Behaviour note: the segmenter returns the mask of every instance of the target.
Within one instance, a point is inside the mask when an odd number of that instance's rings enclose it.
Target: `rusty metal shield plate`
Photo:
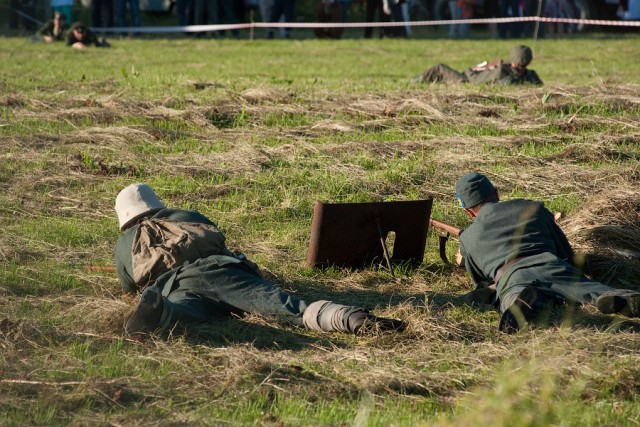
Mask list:
[[[425,200],[366,203],[347,203],[335,204],[315,202],[307,259],[307,264],[312,267],[323,268],[334,266],[340,267],[361,268],[384,260],[385,256],[383,244],[391,232],[396,233],[393,243],[391,260],[394,264],[405,263],[420,264],[424,257],[429,222],[433,200]]]

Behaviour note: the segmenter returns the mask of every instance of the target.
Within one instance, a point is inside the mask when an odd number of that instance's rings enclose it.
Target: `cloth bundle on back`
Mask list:
[[[156,278],[168,271],[180,266],[187,262],[191,262],[213,255],[222,255],[235,256],[225,246],[225,238],[223,234],[217,227],[207,224],[176,221],[168,219],[145,219],[139,223],[137,229],[132,248],[133,268],[133,279],[138,289],[142,290],[154,282]]]

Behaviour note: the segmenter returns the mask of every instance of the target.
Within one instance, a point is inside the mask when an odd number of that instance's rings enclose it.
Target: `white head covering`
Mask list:
[[[152,188],[146,184],[132,184],[121,190],[116,199],[115,208],[119,221],[119,225],[121,230],[130,222],[145,214],[155,210],[166,208],[160,200]]]

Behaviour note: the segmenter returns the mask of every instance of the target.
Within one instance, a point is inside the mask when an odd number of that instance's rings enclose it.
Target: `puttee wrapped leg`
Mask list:
[[[365,309],[352,306],[341,305],[325,300],[320,300],[309,305],[303,313],[303,324],[310,329],[327,332],[350,332],[359,335],[378,332],[389,331],[401,331],[405,329],[406,324],[400,320],[377,317],[371,314]]]
[[[326,332],[352,332],[349,328],[348,323],[348,319],[351,314],[358,311],[365,311],[360,308],[338,304],[325,300],[320,300],[310,304],[305,310],[303,314],[303,323],[309,329]]]

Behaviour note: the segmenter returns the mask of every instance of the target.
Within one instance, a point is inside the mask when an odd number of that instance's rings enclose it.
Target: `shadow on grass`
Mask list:
[[[286,350],[299,351],[310,347],[331,349],[348,347],[357,338],[345,333],[323,334],[309,331],[297,332],[296,327],[287,325],[280,327],[281,323],[276,322],[278,326],[265,325],[263,319],[250,315],[248,319],[230,318],[217,318],[205,323],[179,323],[167,334],[168,338],[182,338],[192,345],[203,345],[213,347],[227,347],[237,345],[250,345],[257,350]],[[574,306],[557,306],[543,310],[531,324],[536,328],[550,328],[591,329],[595,331],[612,333],[625,332],[640,332],[640,322],[635,319],[592,313],[586,309]],[[454,306],[468,306],[460,296],[434,293],[427,297],[444,310]],[[490,339],[493,334],[488,331],[485,335],[478,328],[471,327],[467,334],[457,330],[458,339],[474,342]],[[397,336],[388,334],[387,338],[393,340],[403,340],[412,337],[406,333]],[[482,305],[473,308],[479,312],[494,311],[491,305]],[[335,300],[344,299],[344,293],[335,292],[328,295]],[[354,293],[368,297],[369,292],[356,292]],[[406,293],[402,298],[413,297]]]
[[[417,308],[433,304],[440,307],[462,306],[466,304],[461,294],[434,291],[414,292],[403,290],[403,283],[396,283],[390,277],[387,285],[380,289],[381,278],[373,276],[369,279],[360,279],[359,284],[360,289],[342,289],[332,288],[323,283],[312,280],[296,280],[287,282],[287,290],[293,289],[296,297],[304,300],[308,303],[318,300],[329,300],[340,304],[351,305],[371,309],[378,307],[391,307],[402,304],[408,304]],[[371,284],[371,290],[361,288]],[[279,284],[279,280],[275,278],[274,282]]]
[[[454,272],[451,267],[433,264],[406,272],[395,281],[388,277],[388,284],[384,283],[386,273],[360,275],[357,279],[357,287],[345,286],[343,282],[339,288],[334,288],[324,280],[304,278],[286,282],[286,286],[279,286],[284,290],[309,303],[322,299],[342,304],[366,308],[379,315],[381,310],[397,307],[410,307],[418,311],[427,310],[432,321],[440,325],[451,322],[456,328],[456,339],[474,342],[490,339],[492,334],[484,330],[486,325],[476,324],[474,315],[468,316],[466,309],[483,313],[496,310],[490,305],[470,306],[461,292],[415,291],[415,286],[411,285],[411,277],[425,271],[439,275]],[[248,344],[257,349],[286,350],[298,351],[309,347],[344,348],[352,344],[353,337],[342,333],[321,334],[289,325],[278,320],[265,319],[249,314],[245,319],[237,318],[213,318],[205,323],[180,323],[170,331],[169,337],[181,337],[191,344],[223,347]],[[602,332],[640,332],[640,322],[620,316],[609,316],[591,312],[595,309],[569,306],[556,306],[542,312],[533,323],[536,328],[554,328],[591,329]],[[464,310],[453,313],[453,319],[443,319],[450,316],[445,312],[460,308]],[[348,281],[350,277],[339,273],[337,277],[341,282]],[[283,283],[276,275],[268,278],[276,283]]]
[[[347,338],[348,334],[333,334],[321,337],[315,337],[296,332],[294,325],[287,329],[271,326],[233,317],[227,318],[214,318],[207,322],[182,322],[177,324],[169,333],[165,334],[167,338],[174,337],[181,337],[193,345],[204,345],[212,347],[226,347],[236,345],[249,344],[256,349],[283,350],[302,350],[311,346],[316,347],[346,347],[346,343],[341,341],[341,338]]]
[[[608,315],[596,312],[589,312],[595,308],[592,308],[568,305],[556,307],[543,311],[535,322],[538,325],[542,327],[549,326],[571,328],[593,329],[602,332],[608,332],[612,333],[623,332],[640,332],[640,321],[620,315]]]

